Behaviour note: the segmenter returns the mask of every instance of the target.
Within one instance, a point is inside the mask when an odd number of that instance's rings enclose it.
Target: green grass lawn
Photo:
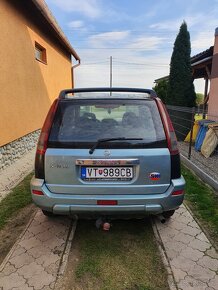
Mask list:
[[[217,245],[218,239],[218,197],[213,190],[198,178],[189,170],[186,167],[182,166],[182,173],[186,181],[186,188],[185,201],[202,224],[209,233],[214,240]]]
[[[30,178],[31,180],[33,174],[32,173],[29,175],[17,186],[0,202],[0,229],[2,229],[9,219],[13,218],[17,213],[20,209],[24,208],[24,207],[32,202],[31,198],[30,189]]]
[[[79,287],[74,289],[93,289],[110,290],[114,289],[119,290],[123,289],[128,290],[162,290],[169,289],[167,282],[167,274],[162,262],[159,251],[156,244],[149,218],[142,220],[118,220],[114,221],[111,230],[108,232],[96,229],[93,221],[79,221],[74,242],[74,245],[79,253],[79,261],[75,269],[75,278],[69,283]],[[76,256],[73,250],[72,256]]]

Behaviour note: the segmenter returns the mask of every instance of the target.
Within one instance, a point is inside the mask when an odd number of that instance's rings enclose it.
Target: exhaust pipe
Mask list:
[[[166,218],[161,214],[160,214],[158,215],[157,216],[157,217],[160,221],[163,225],[166,221]]]
[[[102,227],[104,221],[103,221],[102,217],[100,217],[96,220],[95,225],[97,229],[101,229],[99,228]]]

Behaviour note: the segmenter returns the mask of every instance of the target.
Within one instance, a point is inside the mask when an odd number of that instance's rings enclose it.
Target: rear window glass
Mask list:
[[[165,140],[165,135],[161,119],[155,101],[151,100],[101,100],[64,100],[60,102],[51,131],[49,139],[50,144],[71,144],[75,147],[79,148],[81,144],[86,144],[95,143],[98,139],[107,138],[119,138],[121,137],[134,139],[143,139],[141,140],[121,141],[127,144],[132,143],[136,145],[139,144],[149,144],[157,142],[161,142]],[[118,142],[111,142],[113,148]],[[98,148],[105,147],[102,143]]]

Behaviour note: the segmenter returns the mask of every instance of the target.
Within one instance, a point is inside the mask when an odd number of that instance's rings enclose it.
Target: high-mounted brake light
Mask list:
[[[51,106],[46,118],[43,126],[41,132],[37,146],[35,161],[35,177],[38,178],[44,179],[44,157],[47,147],[48,140],[51,128],[56,110],[58,105],[59,99],[56,99]]]

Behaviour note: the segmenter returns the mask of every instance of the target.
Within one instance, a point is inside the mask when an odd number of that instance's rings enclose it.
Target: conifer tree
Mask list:
[[[190,39],[190,35],[188,31],[186,22],[183,22],[181,26],[178,34],[175,41],[170,66],[169,84],[167,98],[166,102],[170,105],[184,106],[191,107],[195,106],[196,102],[196,96],[193,83],[192,76],[192,72],[190,58],[191,48]]]

